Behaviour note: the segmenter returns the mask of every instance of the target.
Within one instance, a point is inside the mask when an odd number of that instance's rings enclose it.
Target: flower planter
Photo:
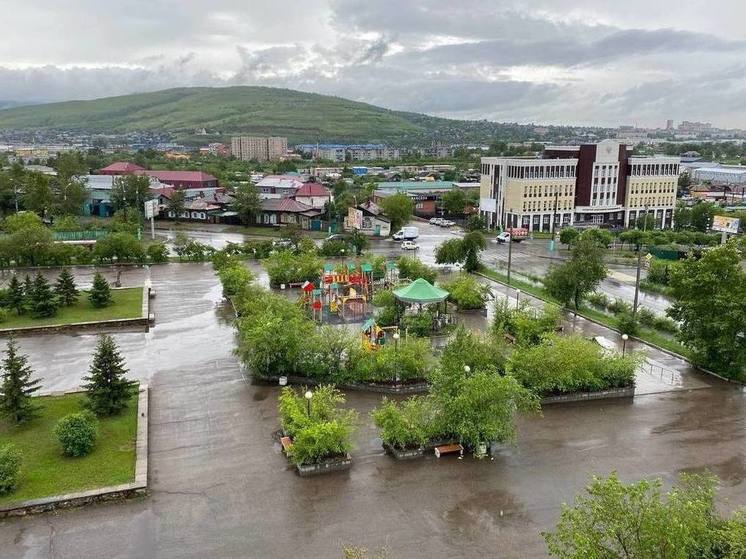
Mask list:
[[[409,448],[405,449],[400,449],[386,443],[382,443],[386,452],[397,460],[408,460],[420,458],[424,456],[424,448],[422,447]]]
[[[341,456],[330,458],[322,462],[314,464],[310,464],[296,465],[296,469],[301,477],[308,477],[338,471],[342,471],[350,469],[352,462],[351,456],[347,453],[345,456]]]

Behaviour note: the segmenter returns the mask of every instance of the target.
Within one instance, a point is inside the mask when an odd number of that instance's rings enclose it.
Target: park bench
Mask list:
[[[516,338],[510,334],[506,332],[504,335],[505,339],[510,343],[514,345],[516,344]]]
[[[281,437],[280,441],[283,448],[283,451],[287,454],[290,450],[293,444],[291,438],[287,436],[283,436],[285,437]]]
[[[452,444],[448,444],[444,445],[436,446],[434,450],[435,456],[438,458],[446,454],[459,453],[460,457],[463,456],[463,445],[456,443]]]

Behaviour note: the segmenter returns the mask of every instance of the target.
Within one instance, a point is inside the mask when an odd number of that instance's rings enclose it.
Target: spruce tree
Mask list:
[[[55,287],[55,292],[61,305],[70,306],[77,302],[79,293],[73,276],[67,268],[63,268],[58,277]]]
[[[25,301],[25,296],[23,286],[15,274],[11,279],[8,286],[8,306],[16,311],[20,315],[24,311]]]
[[[2,383],[0,387],[0,414],[11,418],[18,423],[31,419],[40,407],[32,402],[32,394],[40,389],[40,379],[31,380],[33,372],[27,362],[27,356],[19,354],[15,338],[11,336],[8,342],[5,358],[2,362]]]
[[[112,415],[122,410],[134,393],[136,383],[125,378],[128,371],[124,366],[124,362],[113,339],[108,335],[104,334],[100,336],[89,372],[89,376],[83,378],[88,400],[87,406],[98,415]]]
[[[34,285],[33,281],[27,273],[24,280],[23,288],[24,298],[24,306],[27,310],[31,308],[33,300]]]
[[[97,308],[102,308],[108,306],[112,303],[112,298],[109,284],[106,280],[100,273],[96,272],[94,277],[93,284],[88,296],[92,305]]]
[[[45,318],[53,316],[56,312],[58,307],[58,301],[49,283],[39,271],[34,281],[31,297],[30,306],[32,318]]]

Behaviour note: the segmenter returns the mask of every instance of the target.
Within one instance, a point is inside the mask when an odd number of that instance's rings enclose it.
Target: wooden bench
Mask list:
[[[285,437],[281,437],[280,441],[283,448],[283,451],[287,454],[290,450],[291,449],[293,444],[291,438],[287,436],[283,436]]]
[[[516,339],[514,336],[506,332],[504,335],[505,339],[510,343],[514,345],[515,345],[517,340]]]
[[[462,458],[464,449],[461,444],[455,443],[435,447],[434,452],[436,457],[439,458],[443,455],[447,454],[458,453]]]

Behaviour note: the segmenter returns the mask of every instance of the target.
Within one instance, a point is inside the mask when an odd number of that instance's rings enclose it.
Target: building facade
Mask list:
[[[330,160],[336,163],[343,163],[347,161],[367,161],[400,159],[400,149],[379,144],[303,144],[295,147],[298,151],[309,154],[316,159]]]
[[[236,158],[246,161],[254,160],[261,161],[268,161],[281,159],[287,157],[287,138],[281,137],[238,136],[231,139],[231,152]]]
[[[632,148],[613,140],[605,140],[597,144],[547,147],[541,159],[523,158],[484,157],[481,161],[480,214],[491,227],[521,227],[534,231],[553,231],[566,225],[589,226],[626,227],[645,211],[654,214],[661,227],[671,227],[679,169],[679,157],[632,157]]]

